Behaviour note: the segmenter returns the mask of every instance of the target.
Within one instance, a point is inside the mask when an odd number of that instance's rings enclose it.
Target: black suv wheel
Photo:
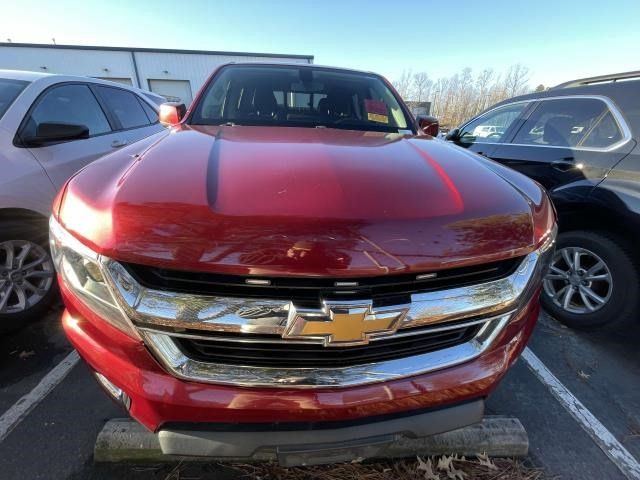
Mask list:
[[[46,222],[8,222],[0,224],[0,334],[20,328],[28,322],[38,318],[45,312],[55,297],[55,273],[52,259],[50,255]]]
[[[576,230],[564,232],[559,235],[550,270],[544,281],[544,290],[541,299],[546,310],[559,320],[572,328],[618,327],[633,320],[640,304],[640,274],[624,240],[607,233]]]

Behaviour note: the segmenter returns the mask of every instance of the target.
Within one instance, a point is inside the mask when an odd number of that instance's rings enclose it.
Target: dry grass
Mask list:
[[[270,463],[243,464],[186,462],[140,466],[122,466],[116,477],[110,475],[108,478],[143,478],[158,480],[340,480],[533,480],[550,480],[541,470],[534,468],[517,459],[490,459],[482,454],[475,458],[469,458],[450,456],[358,463],[351,463],[323,466],[286,468]],[[107,478],[99,475],[94,478]]]
[[[368,463],[357,463],[326,466],[284,468],[274,464],[238,465],[229,466],[240,473],[240,478],[266,480],[276,479],[281,480],[468,480],[472,479],[485,480],[542,480],[546,478],[541,470],[529,467],[519,460],[513,459],[490,459],[481,455],[473,459],[468,459],[464,457],[448,456]]]

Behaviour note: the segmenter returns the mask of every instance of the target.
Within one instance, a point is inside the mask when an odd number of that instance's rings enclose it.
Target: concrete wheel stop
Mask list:
[[[166,455],[162,453],[158,436],[131,419],[113,419],[108,421],[98,435],[94,450],[94,461],[113,463],[149,463],[183,461],[202,462],[266,461],[277,462],[284,466],[309,465],[375,458],[383,459],[452,454],[472,456],[483,452],[492,457],[522,457],[527,455],[529,443],[527,434],[519,419],[505,416],[485,416],[481,422],[464,428],[423,438],[410,438],[398,435],[392,441],[355,443],[341,448],[333,446],[311,452],[299,449],[294,446],[262,449],[249,458],[223,457],[181,456]]]

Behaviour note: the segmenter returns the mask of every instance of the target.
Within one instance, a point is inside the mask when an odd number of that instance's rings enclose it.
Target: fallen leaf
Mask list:
[[[476,455],[479,465],[486,467],[492,470],[497,470],[498,468],[489,457],[486,453],[486,452],[481,453],[483,454],[478,454]]]
[[[455,469],[452,465],[450,469],[447,473],[447,477],[452,480],[464,480],[466,473],[463,471],[459,469]]]
[[[589,374],[583,371],[584,370],[580,370],[577,372],[579,377],[584,380],[588,380],[590,378],[591,374]]]
[[[438,470],[447,472],[448,471],[449,471],[452,465],[453,457],[447,456],[448,455],[444,455],[438,459],[437,468]]]
[[[446,473],[448,479],[455,480],[464,480],[466,473],[459,469],[456,469],[453,463],[454,460],[459,460],[458,456],[450,456],[444,455],[438,460],[437,467],[438,470]]]
[[[24,359],[28,358],[36,354],[35,353],[34,351],[23,351],[19,353],[19,358]]]
[[[433,471],[432,461],[429,457],[426,462],[420,457],[416,457],[418,462],[417,471],[424,471],[424,480],[440,480],[440,476]]]

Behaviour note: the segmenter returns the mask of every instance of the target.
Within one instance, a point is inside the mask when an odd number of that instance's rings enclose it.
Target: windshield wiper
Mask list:
[[[238,122],[230,121],[226,121],[221,123],[211,123],[208,125],[215,125],[231,127],[242,126],[286,127],[295,127],[323,129],[337,129],[359,131],[370,131],[388,133],[398,133],[399,128],[390,126],[369,124],[360,122],[325,123],[317,124],[310,122],[273,122],[243,121]]]
[[[325,128],[343,129],[347,130],[360,131],[366,131],[388,133],[398,133],[398,128],[396,127],[383,126],[371,125],[364,125],[360,123],[356,124],[341,123],[337,124],[328,124]]]

